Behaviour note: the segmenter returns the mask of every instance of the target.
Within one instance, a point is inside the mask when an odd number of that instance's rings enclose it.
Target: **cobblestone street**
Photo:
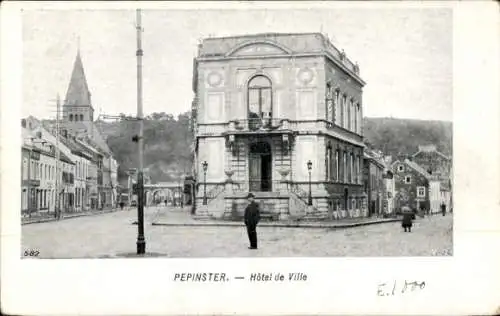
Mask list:
[[[415,221],[412,233],[404,233],[399,222],[377,224],[352,228],[340,228],[336,229],[314,228],[258,227],[259,250],[247,250],[248,242],[245,228],[236,226],[219,227],[189,226],[152,226],[151,222],[157,217],[159,212],[167,212],[173,216],[187,216],[178,211],[171,211],[148,208],[145,212],[145,232],[148,252],[153,252],[169,257],[289,257],[306,256],[314,257],[325,256],[415,256],[452,255],[452,216],[434,216],[430,218],[420,218]],[[137,226],[132,224],[137,218],[136,209],[106,214],[74,218],[56,222],[30,224],[22,226],[22,252],[29,250],[40,251],[39,258],[86,258],[113,257],[126,253],[134,253],[136,248]]]

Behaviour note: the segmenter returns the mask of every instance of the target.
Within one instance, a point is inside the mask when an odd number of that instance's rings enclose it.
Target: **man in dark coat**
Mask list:
[[[403,207],[402,212],[403,212],[402,227],[404,228],[404,232],[411,232],[412,222],[414,213],[413,213],[409,207]]]
[[[443,216],[445,216],[446,212],[446,205],[443,201],[442,203],[441,206],[441,211]]]
[[[256,227],[260,219],[260,213],[259,206],[254,200],[254,195],[250,192],[247,197],[249,201],[249,205],[246,207],[244,215],[244,222],[246,226],[249,240],[250,241],[250,245],[249,249],[257,249],[257,236]]]

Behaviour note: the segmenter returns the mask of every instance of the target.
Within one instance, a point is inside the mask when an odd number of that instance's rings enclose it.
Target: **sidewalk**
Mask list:
[[[402,220],[398,218],[361,218],[357,219],[349,219],[326,221],[322,221],[314,222],[310,221],[306,222],[298,221],[263,221],[259,223],[259,227],[275,227],[298,228],[346,228],[385,223],[396,222]],[[151,224],[155,226],[184,226],[219,227],[223,226],[236,227],[245,225],[242,221],[194,219],[188,212],[168,211],[160,212],[151,219]]]
[[[62,214],[60,220],[64,220],[74,218],[86,216],[91,216],[111,213],[116,212],[122,210],[119,208],[115,208],[111,209],[95,210],[88,211],[69,213]],[[30,217],[25,217],[21,218],[21,224],[24,225],[39,223],[57,221],[53,214],[47,214],[43,215],[37,215]],[[123,211],[126,211],[125,207]]]

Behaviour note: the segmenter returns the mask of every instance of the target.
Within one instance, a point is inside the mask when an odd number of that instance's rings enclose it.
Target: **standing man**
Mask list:
[[[254,200],[254,195],[250,192],[247,197],[249,204],[245,210],[244,216],[244,220],[247,230],[248,236],[250,243],[249,249],[257,249],[257,236],[256,227],[260,219],[260,213],[259,206]]]
[[[443,216],[445,216],[446,212],[446,203],[445,205],[444,200],[441,205],[441,211]]]

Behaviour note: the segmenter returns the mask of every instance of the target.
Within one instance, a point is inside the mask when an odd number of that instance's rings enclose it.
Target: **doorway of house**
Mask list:
[[[271,148],[268,142],[258,142],[250,145],[249,156],[249,185],[250,191],[272,191],[272,157]]]

